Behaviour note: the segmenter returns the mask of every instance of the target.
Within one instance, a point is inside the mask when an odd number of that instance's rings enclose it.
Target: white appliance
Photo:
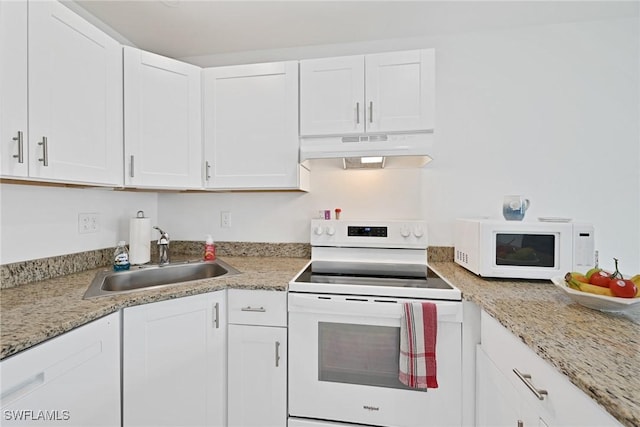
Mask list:
[[[424,166],[432,160],[430,154],[433,148],[434,136],[432,132],[416,133],[384,134],[344,136],[313,137],[300,139],[300,162],[309,169],[323,169],[342,168],[346,169],[369,168],[418,168]]]
[[[568,220],[526,221],[511,221],[480,219],[457,219],[455,225],[455,262],[476,274],[485,277],[531,279],[548,279],[574,271],[586,271],[595,265],[594,227],[589,224],[572,223]]]
[[[427,238],[425,223],[420,221],[369,221],[313,220],[311,226],[312,257],[310,262],[289,284],[288,302],[289,320],[289,426],[314,426],[357,425],[406,427],[413,426],[460,426],[462,422],[462,380],[461,376],[462,316],[461,292],[436,274],[426,263]],[[436,348],[438,388],[423,390],[409,389],[398,380],[400,325],[403,302],[427,300],[436,303],[438,315]]]

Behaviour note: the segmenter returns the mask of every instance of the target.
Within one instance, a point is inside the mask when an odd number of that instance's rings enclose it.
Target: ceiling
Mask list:
[[[130,1],[116,0],[75,0],[75,3],[115,30],[139,48],[171,57],[180,58],[205,55],[343,43],[351,43],[385,39],[419,37],[532,25],[638,16],[639,1],[480,1],[319,1],[303,0],[295,1],[145,0]]]

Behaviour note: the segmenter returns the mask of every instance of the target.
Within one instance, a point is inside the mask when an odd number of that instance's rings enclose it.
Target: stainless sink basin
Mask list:
[[[111,270],[105,270],[97,273],[84,295],[84,299],[110,295],[114,295],[170,285],[197,280],[239,274],[238,270],[219,260],[206,262],[196,261],[177,263],[161,266],[156,265],[133,267],[129,270],[116,272]]]

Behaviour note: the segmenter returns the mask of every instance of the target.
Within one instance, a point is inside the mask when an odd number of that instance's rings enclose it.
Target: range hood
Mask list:
[[[432,149],[434,136],[432,132],[426,133],[368,134],[341,136],[300,138],[300,162],[308,169],[331,169],[335,168],[350,169],[393,168],[421,168],[433,159],[429,155]]]

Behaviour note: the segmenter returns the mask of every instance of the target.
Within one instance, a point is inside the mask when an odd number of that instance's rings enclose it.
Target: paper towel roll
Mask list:
[[[129,259],[131,265],[138,265],[146,263],[150,261],[151,222],[150,218],[145,218],[143,212],[141,216],[130,219]]]

